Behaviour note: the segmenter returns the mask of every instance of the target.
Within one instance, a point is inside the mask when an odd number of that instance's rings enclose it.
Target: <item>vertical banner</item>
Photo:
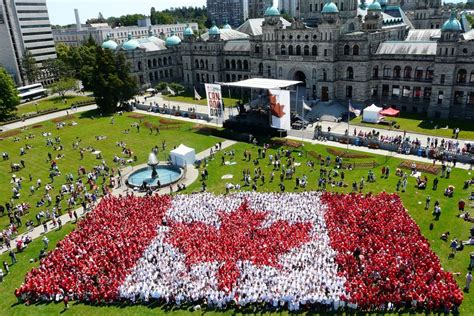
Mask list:
[[[209,116],[212,117],[222,117],[223,109],[223,102],[222,97],[221,86],[216,84],[205,84],[206,94],[209,111]]]
[[[272,118],[271,126],[275,128],[287,130],[291,130],[290,103],[290,91],[286,90],[269,90],[269,101]]]

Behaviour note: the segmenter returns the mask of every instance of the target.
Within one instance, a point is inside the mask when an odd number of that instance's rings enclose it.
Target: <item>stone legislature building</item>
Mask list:
[[[153,36],[135,39],[130,37],[128,41],[118,45],[110,39],[103,43],[103,48],[125,52],[132,66],[132,72],[142,87],[150,87],[161,81],[171,81],[180,82],[190,89],[195,88],[202,92],[204,83],[237,81],[257,77],[302,81],[306,100],[317,102],[337,102],[347,106],[349,98],[353,103],[364,104],[390,105],[402,111],[424,113],[431,117],[474,119],[474,35],[464,13],[442,11],[439,0],[410,1],[410,6],[419,5],[420,11],[408,8],[406,13],[400,4],[381,0],[366,4],[364,0],[339,0],[332,2],[321,0],[301,0],[303,18],[289,22],[282,18],[278,9],[274,7],[267,8],[263,18],[250,19],[234,30],[227,24],[221,27],[214,25],[205,34],[195,34],[191,28],[184,30],[182,38],[172,34],[164,40]]]

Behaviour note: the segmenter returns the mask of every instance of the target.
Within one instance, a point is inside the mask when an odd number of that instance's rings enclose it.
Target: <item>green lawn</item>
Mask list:
[[[35,106],[35,101],[23,104],[18,106],[16,114],[19,116],[27,114],[34,114],[38,111],[43,112],[56,109],[59,110],[70,108],[74,103],[80,102],[91,101],[95,98],[88,96],[66,96],[65,99],[67,100],[66,104],[60,96],[56,96],[51,98],[36,101],[39,105]]]
[[[163,99],[166,100],[170,101],[187,103],[194,104],[203,105],[207,105],[207,99],[204,98],[200,100],[195,100],[194,98],[194,94],[185,93],[183,94],[174,96],[170,95],[163,95]],[[224,105],[226,107],[235,107],[237,102],[240,99],[233,98],[223,97]]]
[[[138,163],[144,163],[150,150],[155,144],[160,145],[163,139],[167,140],[169,150],[172,146],[182,143],[195,147],[198,152],[213,145],[219,139],[196,133],[191,124],[182,123],[178,130],[162,130],[160,135],[153,135],[143,126],[138,134],[132,127],[130,135],[121,132],[139,119],[116,115],[114,126],[109,117],[90,119],[90,113],[76,116],[77,126],[68,126],[61,130],[56,130],[53,122],[43,123],[42,127],[28,130],[19,135],[22,139],[21,143],[13,143],[11,137],[0,142],[0,151],[9,150],[12,161],[19,161],[19,147],[29,143],[34,147],[25,157],[27,169],[16,174],[27,179],[29,172],[47,182],[48,166],[46,159],[48,150],[45,146],[45,139],[40,135],[42,131],[52,132],[54,136],[60,136],[66,146],[64,159],[58,161],[63,174],[70,172],[75,174],[79,164],[90,167],[100,162],[92,155],[86,153],[84,161],[79,161],[79,154],[71,148],[71,142],[77,137],[82,138],[81,147],[93,146],[102,151],[107,162],[112,166],[111,158],[115,154],[122,156],[115,142],[121,140],[127,143],[138,157]],[[457,218],[457,201],[461,198],[466,198],[471,191],[462,189],[463,181],[469,177],[468,172],[460,169],[454,169],[449,180],[440,178],[438,191],[431,190],[431,185],[434,175],[428,175],[430,187],[424,191],[414,188],[415,179],[410,177],[407,192],[399,192],[409,213],[420,226],[423,233],[429,241],[447,271],[460,272],[461,276],[455,278],[462,286],[469,261],[469,247],[457,254],[455,258],[448,261],[449,245],[439,239],[441,233],[450,230],[452,237],[467,240],[471,225]],[[11,268],[11,274],[0,286],[0,307],[3,315],[32,315],[57,314],[63,310],[63,304],[40,304],[29,306],[18,304],[13,292],[21,283],[26,273],[37,264],[29,264],[29,259],[37,256],[42,245],[41,240],[37,240],[22,254],[18,256],[19,262]],[[239,142],[231,148],[237,152],[234,160],[238,164],[231,166],[221,166],[222,153],[217,153],[214,159],[208,162],[209,178],[206,182],[209,192],[224,193],[226,182],[243,184],[241,171],[248,168],[252,174],[255,167],[252,162],[243,161],[243,150],[252,150],[252,159],[257,158],[257,147]],[[189,309],[185,310],[156,306],[96,306],[74,303],[66,313],[72,315],[140,315],[163,314],[173,311],[178,314],[192,313]],[[360,162],[375,162],[378,166],[374,169],[378,180],[374,183],[366,183],[363,193],[385,191],[394,192],[396,181],[395,170],[402,160],[387,156],[371,155],[371,158],[347,159],[343,161]],[[296,176],[307,175],[309,182],[307,190],[316,190],[319,176],[319,165],[312,171],[304,164],[309,160],[317,160],[312,156],[320,153],[324,157],[328,156],[327,146],[306,144],[301,151],[301,157],[295,151],[296,161],[302,164],[297,169]],[[9,182],[11,175],[8,162],[0,162],[0,203],[4,203],[10,196]],[[345,171],[345,182],[349,184],[348,188],[333,188],[328,186],[329,191],[351,192],[350,184],[366,176],[369,168],[357,168],[351,171]],[[272,184],[268,182],[271,170],[267,158],[258,162],[266,177],[266,184],[257,186],[259,191],[278,191],[278,171]],[[434,221],[430,211],[424,211],[424,201],[428,193],[432,198],[432,205],[437,198],[441,203],[443,212],[439,221]],[[474,300],[471,294],[466,294],[461,310],[461,315],[474,315]],[[72,229],[72,225],[66,225],[62,231],[49,233],[50,249]],[[455,185],[456,189],[454,198],[445,198],[441,191],[449,184]],[[389,179],[380,179],[380,170],[383,165],[391,166],[391,174]],[[21,197],[32,203],[39,198],[39,193],[28,197],[28,190],[24,189]],[[186,193],[199,191],[202,184],[198,181],[187,189]],[[294,188],[294,180],[285,181],[286,191],[304,190]],[[218,312],[205,310],[205,314],[235,314],[237,311]],[[29,133],[35,133],[35,138],[29,141],[22,138]],[[108,140],[95,141],[95,135],[106,135]],[[153,116],[141,119],[156,123],[159,119]],[[222,180],[221,176],[231,174],[235,177],[230,180]],[[64,182],[63,176],[55,180],[55,187]],[[0,261],[11,262],[7,255],[2,255]],[[7,224],[7,220],[4,216],[0,221],[1,227]],[[34,209],[27,218],[31,218],[38,209]],[[429,223],[434,223],[434,230],[429,229]],[[24,187],[29,188],[29,181],[25,180]],[[275,153],[276,149],[271,149],[268,154]],[[165,154],[160,154],[158,158],[163,159]]]
[[[411,113],[401,113],[401,117],[387,117],[387,121],[394,121],[400,125],[399,131],[404,132],[402,131],[413,132],[423,134],[437,135],[439,137],[451,138],[453,129],[456,128],[460,128],[459,138],[461,139],[474,140],[474,124],[469,121],[445,120],[428,118],[424,115]],[[359,125],[373,128],[390,129],[395,129],[386,125],[362,123],[362,115],[351,120],[351,125]]]

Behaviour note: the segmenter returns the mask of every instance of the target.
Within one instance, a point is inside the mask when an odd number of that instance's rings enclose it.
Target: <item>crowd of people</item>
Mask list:
[[[383,193],[377,196],[347,195],[314,192],[292,193],[285,194],[248,192],[222,196],[203,194],[169,196],[105,198],[93,213],[47,257],[41,261],[41,266],[28,274],[24,283],[15,293],[24,302],[62,300],[66,297],[80,301],[106,303],[125,301],[133,303],[154,301],[179,305],[204,306],[221,309],[256,305],[275,310],[284,309],[295,311],[317,308],[321,310],[380,310],[387,311],[408,308],[423,310],[454,310],[462,303],[463,295],[450,273],[445,272],[415,223],[409,216],[397,196]]]
[[[15,295],[24,302],[45,301],[61,301],[67,296],[71,299],[89,302],[111,302],[117,299],[118,289],[129,271],[135,264],[146,248],[151,239],[156,235],[156,228],[162,222],[163,216],[170,203],[170,196],[158,196],[142,198],[131,196],[117,198],[108,196],[102,199],[94,211],[87,216],[86,220],[79,222],[76,230],[57,244],[57,248],[48,256],[41,261],[40,267],[29,272],[22,286],[16,290]]]
[[[325,194],[322,199],[329,206],[325,216],[332,247],[337,251],[336,261],[341,268],[341,275],[347,279],[346,288],[350,302],[357,302],[362,309],[375,310],[385,306],[389,302],[397,307],[413,307],[417,309],[438,310],[452,310],[457,308],[463,300],[463,295],[453,278],[452,274],[443,270],[435,253],[431,250],[428,242],[421,234],[419,228],[406,212],[398,196],[384,193],[375,196]],[[350,232],[351,239],[347,236],[346,232]]]

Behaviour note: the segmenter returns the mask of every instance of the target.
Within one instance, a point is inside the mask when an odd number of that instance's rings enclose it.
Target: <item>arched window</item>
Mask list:
[[[236,64],[235,60],[232,60],[231,63],[231,67],[232,69],[236,69]]]
[[[318,47],[315,45],[313,45],[312,48],[312,54],[313,56],[317,56],[318,54]]]
[[[278,73],[279,77],[282,77],[282,67],[279,67],[279,69]]]
[[[237,68],[238,70],[242,70],[242,62],[243,61],[239,60],[237,62]]]
[[[169,56],[168,59],[168,64],[171,65],[173,64],[171,56]]]
[[[353,32],[355,29],[355,27],[353,23],[350,23],[348,29],[349,32]]]
[[[267,48],[267,55],[269,55],[270,57],[271,53],[271,49],[269,48]]]
[[[309,56],[309,47],[310,46],[306,45],[304,47],[304,54],[305,56]]]
[[[464,69],[460,69],[457,74],[457,83],[466,83],[467,75],[467,71]]]
[[[345,45],[344,48],[344,55],[349,55],[349,51],[350,49],[349,45]]]
[[[432,68],[430,67],[428,67],[426,71],[426,76],[424,77],[428,80],[432,80],[433,78],[434,72]]]
[[[317,70],[314,68],[312,71],[312,79],[315,80],[317,79]]]
[[[153,73],[149,73],[149,80],[152,81],[153,81]]]
[[[165,58],[163,58],[163,65],[166,66],[167,64],[167,59]],[[204,68],[202,63],[202,59],[201,62],[201,68]]]
[[[281,55],[286,55],[286,46],[285,45],[281,45]]]
[[[263,75],[263,63],[260,63],[259,66],[259,75]]]
[[[353,79],[354,75],[353,73],[353,69],[352,67],[348,67],[346,71],[346,79],[351,79],[349,80]]]
[[[226,69],[230,69],[230,61],[229,60],[225,60],[225,65]]]
[[[152,66],[152,61],[149,59],[148,58],[147,65],[148,63],[148,68],[151,68]]]
[[[352,54],[355,55],[359,55],[359,47],[358,45],[354,45],[352,50]]]
[[[301,47],[302,46],[298,45],[296,47],[296,55],[301,55]]]
[[[474,71],[471,71],[470,76],[470,83],[474,83]]]
[[[407,65],[404,69],[404,78],[411,78],[412,74],[412,67],[408,66]]]
[[[415,70],[415,78],[419,80],[423,79],[424,75],[424,72],[422,68],[421,67],[417,67]]]
[[[137,65],[138,69],[138,70],[142,70],[142,63],[140,60]]]
[[[294,46],[290,45],[288,47],[288,55],[293,55],[293,47]]]
[[[325,69],[322,70],[323,74],[322,78],[324,78],[321,80],[326,81],[327,81],[327,73]]]
[[[393,77],[396,78],[400,78],[401,76],[401,67],[399,66],[395,66],[393,72]]]
[[[195,60],[195,68],[198,69],[199,69],[199,61],[197,60]]]
[[[374,78],[378,78],[379,74],[378,75],[379,70],[378,66],[374,66],[376,67],[373,67],[372,72],[372,77]]]
[[[162,64],[162,60],[160,57],[158,60],[158,64],[161,68]],[[196,62],[197,62],[197,61],[196,60]],[[197,66],[196,65],[196,67],[197,67]]]
[[[153,67],[157,67],[157,61],[155,57],[153,60]]]
[[[249,66],[248,68],[249,64],[248,66],[248,61],[246,60],[244,60],[243,64],[244,70],[248,70]]]
[[[205,63],[205,69],[208,69],[208,61],[206,58]],[[170,62],[170,64],[171,64],[171,63]]]

